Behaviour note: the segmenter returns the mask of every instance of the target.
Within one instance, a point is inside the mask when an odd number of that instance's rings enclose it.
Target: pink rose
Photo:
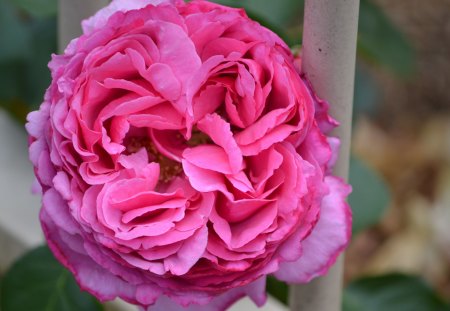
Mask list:
[[[297,283],[307,282],[316,276],[325,274],[349,240],[351,224],[350,210],[344,200],[351,189],[339,179],[330,175],[340,141],[325,136],[337,123],[328,114],[328,105],[315,97],[308,84],[300,77],[290,50],[276,35],[248,18],[244,12],[204,1],[134,0],[116,0],[83,23],[84,34],[70,43],[63,55],[54,55],[49,65],[53,80],[39,111],[29,113],[27,127],[30,137],[30,157],[43,192],[42,226],[49,245],[57,258],[72,271],[81,287],[104,301],[119,297],[144,308],[161,310],[223,310],[242,296],[249,295],[258,306],[265,302],[265,277],[272,273],[281,280]]]

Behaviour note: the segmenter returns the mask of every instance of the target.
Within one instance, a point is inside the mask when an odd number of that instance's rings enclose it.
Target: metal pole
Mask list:
[[[318,95],[329,102],[331,107],[331,115],[342,124],[333,132],[334,136],[341,137],[341,147],[339,159],[334,170],[334,174],[343,178],[348,179],[351,132],[352,110],[358,18],[359,8],[359,0],[306,0],[305,5],[302,70],[310,81]],[[306,285],[295,285],[290,288],[290,305],[291,311],[336,311],[341,310],[342,280],[343,270],[343,255],[326,276],[314,280]]]
[[[81,26],[80,24],[82,20],[94,14],[98,10],[108,4],[109,0],[58,0],[59,9],[58,20],[58,43],[59,51],[62,52],[70,41],[81,34]]]

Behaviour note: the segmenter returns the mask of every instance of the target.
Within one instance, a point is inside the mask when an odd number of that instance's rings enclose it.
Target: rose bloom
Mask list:
[[[282,281],[303,283],[327,272],[349,240],[351,224],[351,214],[345,200],[351,188],[339,179],[330,175],[339,141],[325,135],[338,124],[328,114],[328,105],[316,98],[295,67],[295,60],[286,44],[272,32],[247,17],[244,11],[202,1],[116,0],[83,23],[84,34],[70,43],[63,55],[54,55],[49,65],[53,79],[39,110],[28,115],[27,129],[30,136],[30,157],[43,192],[43,205],[40,218],[48,244],[58,260],[72,272],[80,286],[103,301],[118,297],[149,310],[223,310],[239,298],[248,295],[258,305],[265,303],[265,276],[272,274]]]

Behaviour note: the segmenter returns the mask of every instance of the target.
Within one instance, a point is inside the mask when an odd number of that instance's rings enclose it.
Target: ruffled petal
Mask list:
[[[222,311],[227,309],[240,298],[247,296],[249,296],[258,307],[261,307],[265,302],[267,298],[265,291],[266,277],[261,277],[261,278],[247,285],[232,289],[212,299],[208,304],[204,305],[192,304],[188,306],[182,306],[165,296],[160,297],[156,303],[152,306],[148,307],[147,311]]]
[[[181,2],[181,0],[113,0],[109,5],[100,10],[93,16],[87,19],[82,22],[82,27],[84,34],[88,34],[92,33],[96,29],[98,29],[104,26],[109,18],[116,12],[126,12],[131,10],[135,10],[143,8],[149,5],[154,5],[154,6],[165,3],[175,4]]]
[[[109,271],[100,266],[88,255],[84,249],[84,241],[80,235],[72,235],[65,231],[60,230],[61,227],[55,223],[50,215],[54,210],[59,208],[60,210],[67,209],[67,206],[62,205],[51,207],[51,204],[59,204],[48,199],[46,206],[41,210],[40,217],[43,229],[49,246],[56,258],[67,268],[73,273],[77,282],[82,289],[87,291],[103,301],[111,300],[119,296],[124,299],[131,302],[138,303],[135,299],[135,286],[114,275]],[[61,216],[61,220],[67,219],[71,216]],[[61,210],[59,214],[65,214]]]
[[[351,211],[345,200],[348,195],[351,191],[351,187],[345,184],[341,179],[331,176],[326,176],[325,181],[331,191],[323,200],[321,208],[321,212],[319,220],[309,236],[301,243],[302,247],[302,255],[297,261],[291,262],[284,262],[280,264],[280,269],[274,274],[278,279],[290,283],[306,283],[318,276],[324,275],[334,263],[339,255],[345,248],[350,240],[351,232]]]

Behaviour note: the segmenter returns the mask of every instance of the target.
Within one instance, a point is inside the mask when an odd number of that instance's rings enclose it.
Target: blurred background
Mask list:
[[[450,292],[450,0],[361,0],[358,41],[351,170],[350,177],[354,190],[350,200],[354,215],[353,240],[346,254],[344,311],[371,310],[415,310],[420,311],[449,310]],[[51,81],[47,65],[51,53],[56,52],[57,14],[56,0],[0,0],[0,122],[15,123],[8,137],[25,137],[23,126],[26,114],[39,106],[46,88]],[[301,45],[303,0],[222,0],[217,2],[238,7],[245,7],[249,16],[276,32],[291,46]],[[270,293],[282,302],[287,302],[287,286],[270,279],[268,286]],[[0,155],[10,149],[4,134],[0,143]],[[6,271],[9,262],[1,267],[0,275]],[[15,191],[6,185],[3,192]],[[34,212],[29,214],[24,210],[24,215],[36,217]],[[0,220],[6,215],[2,206]],[[30,184],[24,184],[19,187],[27,188]]]

